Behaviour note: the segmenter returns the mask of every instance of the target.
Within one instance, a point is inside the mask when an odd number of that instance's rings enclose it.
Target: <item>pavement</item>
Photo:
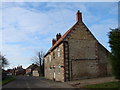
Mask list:
[[[26,88],[30,89],[35,88],[72,88],[74,87],[66,83],[58,82],[50,80],[48,80],[42,77],[38,77],[24,76],[18,76],[15,78],[17,79],[7,84],[2,87],[3,89],[8,88]]]
[[[97,84],[109,82],[118,81],[118,80],[111,76],[109,77],[102,77],[89,79],[77,80],[66,82],[64,83],[66,83],[77,88],[84,88],[85,85]]]

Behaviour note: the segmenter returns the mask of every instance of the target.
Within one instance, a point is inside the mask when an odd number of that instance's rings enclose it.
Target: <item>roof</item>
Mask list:
[[[76,26],[77,25],[79,25],[79,23],[83,23],[81,24],[84,25],[87,29],[88,33],[89,31],[92,36],[94,40],[95,39],[98,43],[98,41],[94,36],[83,22],[82,19],[81,12],[80,14],[79,9],[77,13],[77,18],[78,20],[77,21],[66,33],[57,41],[56,42],[48,51],[45,55],[44,57],[45,57],[56,48],[59,44],[63,42],[64,40],[68,35]],[[109,51],[105,48],[103,48],[107,50],[108,53]],[[101,46],[102,46],[102,45],[101,44]]]
[[[35,70],[39,71],[40,69],[41,68],[37,67],[32,70],[34,71]]]
[[[64,40],[68,34],[72,31],[79,22],[76,22],[64,35],[51,47],[45,55],[44,57],[45,57],[52,51],[63,41],[64,41]],[[87,28],[88,32],[90,32],[90,33],[94,39],[99,43],[97,44],[101,44],[99,42],[94,36],[89,30],[83,22],[80,22]],[[102,44],[101,46],[108,52],[109,52]]]
[[[54,47],[55,49],[66,37],[71,31],[78,23],[77,21],[64,35],[51,47],[48,51],[44,57],[48,55],[53,49],[54,51]]]
[[[38,67],[38,66],[39,65],[33,64],[31,65],[25,69],[32,69]]]

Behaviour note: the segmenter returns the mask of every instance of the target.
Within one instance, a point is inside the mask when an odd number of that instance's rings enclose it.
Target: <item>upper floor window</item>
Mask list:
[[[49,55],[49,60],[51,63],[51,55]]]
[[[59,63],[58,68],[58,74],[60,74],[61,65]]]
[[[58,53],[57,54],[59,58],[60,56],[60,48],[58,48]]]
[[[53,52],[53,59],[55,59],[55,52]]]

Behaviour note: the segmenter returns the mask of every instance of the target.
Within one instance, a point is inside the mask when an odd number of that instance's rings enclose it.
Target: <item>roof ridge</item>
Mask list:
[[[50,48],[44,57],[48,54],[58,45],[64,40],[71,31],[79,22],[76,22],[70,29],[66,31],[62,37]]]

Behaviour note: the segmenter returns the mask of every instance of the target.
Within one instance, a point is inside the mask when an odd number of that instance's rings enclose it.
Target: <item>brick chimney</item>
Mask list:
[[[56,38],[57,42],[61,37],[61,34],[60,33],[58,34],[57,32]]]
[[[54,39],[52,39],[52,47],[56,42],[56,40]]]
[[[78,9],[78,12],[76,14],[76,21],[78,22],[82,22],[82,14]]]

